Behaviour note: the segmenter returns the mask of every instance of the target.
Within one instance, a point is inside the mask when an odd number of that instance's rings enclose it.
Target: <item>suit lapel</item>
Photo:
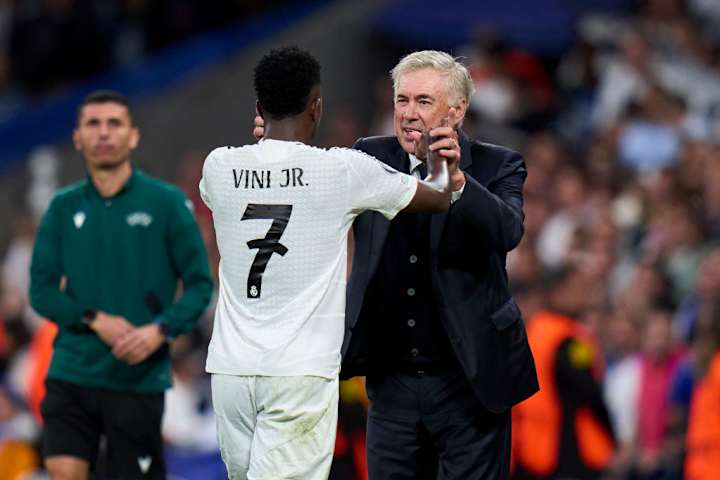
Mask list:
[[[430,234],[431,236],[430,241],[431,249],[436,250],[438,249],[448,214],[444,213],[432,214],[431,219]],[[459,167],[461,170],[466,171],[471,175],[469,170],[472,165],[471,144],[466,134],[461,130],[458,131],[458,136],[461,152],[461,157]]]

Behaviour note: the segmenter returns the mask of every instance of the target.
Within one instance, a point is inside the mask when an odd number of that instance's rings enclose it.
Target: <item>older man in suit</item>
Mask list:
[[[456,192],[448,214],[400,214],[391,222],[372,212],[361,214],[354,223],[353,269],[348,283],[342,378],[366,374],[370,403],[367,432],[369,480],[437,479],[438,468],[445,480],[506,479],[509,475],[510,447],[510,408],[538,390],[536,371],[519,308],[510,295],[505,267],[506,254],[518,244],[523,234],[522,188],[527,172],[521,155],[509,149],[472,140],[459,130],[474,88],[466,68],[447,53],[423,50],[404,57],[393,70],[395,136],[362,138],[353,146],[397,169],[424,178],[426,172],[424,152],[416,151],[416,131],[426,131],[447,119],[458,135],[446,137],[432,146],[441,156],[460,158],[460,170],[451,178]],[[254,135],[260,139],[264,132],[262,119],[256,116]]]
[[[445,480],[502,479],[509,476],[510,440],[510,407],[532,395],[539,387],[519,308],[510,295],[505,267],[506,254],[518,244],[523,234],[522,186],[527,174],[522,156],[509,149],[472,140],[458,129],[457,143],[440,151],[445,156],[460,155],[460,170],[452,179],[456,192],[448,214],[399,214],[391,223],[375,213],[364,213],[355,220],[353,268],[348,287],[342,376],[366,375],[370,402],[367,435],[369,480],[436,478],[438,467]],[[416,157],[415,132],[439,125],[443,118],[449,118],[452,127],[460,127],[474,86],[465,67],[445,52],[421,51],[405,56],[393,70],[395,136],[362,138],[354,146],[391,166],[422,178],[425,174],[424,159]]]

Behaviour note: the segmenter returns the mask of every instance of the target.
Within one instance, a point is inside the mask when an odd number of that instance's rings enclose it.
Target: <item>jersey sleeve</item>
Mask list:
[[[200,195],[202,200],[208,208],[212,211],[213,207],[212,206],[211,196],[209,186],[212,165],[214,161],[214,151],[207,156],[205,161],[203,165],[202,176],[199,183],[199,189]]]
[[[57,196],[51,203],[41,222],[37,233],[31,261],[29,296],[32,307],[41,315],[49,319],[64,328],[83,326],[82,315],[84,309],[68,291],[60,287],[65,271],[61,249],[63,239],[59,221],[62,214]]]
[[[350,209],[353,213],[359,214],[366,210],[374,210],[391,220],[410,203],[417,189],[417,181],[413,176],[402,173],[383,163],[374,157],[358,151],[347,149],[332,149],[341,155],[347,167],[349,185],[348,189]]]

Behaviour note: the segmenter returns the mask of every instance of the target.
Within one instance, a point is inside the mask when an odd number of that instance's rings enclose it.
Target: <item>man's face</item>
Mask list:
[[[415,154],[415,146],[411,132],[423,131],[439,126],[442,119],[448,116],[449,107],[448,76],[430,68],[420,69],[421,70],[408,71],[400,76],[394,99],[394,124],[395,134],[405,152]],[[464,113],[464,109],[460,113]]]
[[[73,137],[75,148],[84,155],[89,167],[99,169],[114,169],[129,159],[129,153],[137,146],[139,139],[139,132],[133,125],[127,108],[120,104],[112,102],[87,104],[83,107]]]

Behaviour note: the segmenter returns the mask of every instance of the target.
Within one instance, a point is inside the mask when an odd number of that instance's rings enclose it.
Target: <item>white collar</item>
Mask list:
[[[411,173],[420,165],[421,165],[425,163],[418,159],[415,155],[411,154],[409,154],[410,164],[410,168],[409,172]]]

